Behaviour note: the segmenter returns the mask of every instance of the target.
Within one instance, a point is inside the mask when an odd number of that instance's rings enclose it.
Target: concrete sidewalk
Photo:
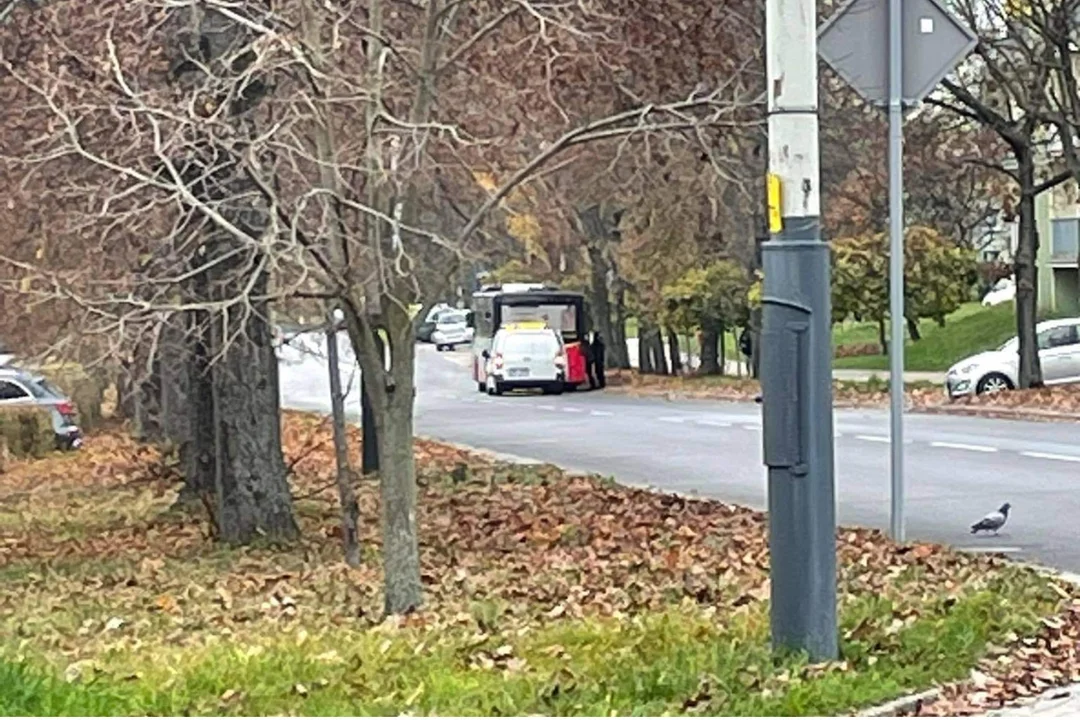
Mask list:
[[[1031,702],[1016,705],[988,713],[984,717],[1063,717],[1080,715],[1080,683],[1048,691]]]
[[[886,382],[890,376],[890,371],[878,370],[834,369],[833,374],[834,379],[847,381],[864,382],[875,377]],[[906,371],[903,376],[905,383],[926,383],[943,384],[947,374],[943,372],[928,372]]]

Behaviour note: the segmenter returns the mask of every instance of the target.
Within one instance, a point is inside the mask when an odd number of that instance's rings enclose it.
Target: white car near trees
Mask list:
[[[985,352],[963,359],[950,368],[946,377],[946,389],[950,398],[1010,390],[1017,387],[1019,370],[1019,340],[1014,337],[995,350]],[[1038,349],[1044,382],[1048,385],[1080,382],[1080,318],[1069,318],[1041,322],[1036,327]]]

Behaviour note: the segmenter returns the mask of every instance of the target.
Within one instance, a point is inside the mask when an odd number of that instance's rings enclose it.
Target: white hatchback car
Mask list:
[[[504,329],[499,330],[493,339],[491,350],[482,352],[486,363],[485,378],[485,387],[489,395],[500,395],[507,390],[539,388],[546,394],[562,394],[565,382],[566,360],[564,345],[558,333],[551,329]]]
[[[946,388],[948,395],[952,398],[973,394],[991,393],[1015,388],[1018,384],[1019,348],[1018,339],[1014,337],[997,349],[972,356],[953,365],[947,373]],[[1048,385],[1080,382],[1080,318],[1043,321],[1036,326],[1037,341],[1044,382]]]

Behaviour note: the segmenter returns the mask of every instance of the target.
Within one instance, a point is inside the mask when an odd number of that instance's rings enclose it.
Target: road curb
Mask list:
[[[865,709],[853,714],[854,717],[896,717],[902,714],[917,712],[923,704],[937,700],[941,693],[941,688],[932,688],[932,689],[912,694],[869,708]]]

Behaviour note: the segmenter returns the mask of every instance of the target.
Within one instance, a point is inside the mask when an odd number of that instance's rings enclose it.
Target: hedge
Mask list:
[[[56,449],[56,438],[51,417],[48,411],[40,407],[10,405],[0,407],[0,444],[6,446],[8,455],[13,458],[42,457]]]

